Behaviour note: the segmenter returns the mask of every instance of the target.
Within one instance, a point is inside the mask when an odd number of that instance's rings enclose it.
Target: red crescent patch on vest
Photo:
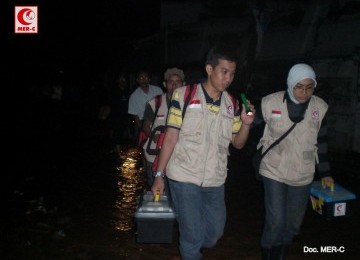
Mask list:
[[[229,105],[227,108],[227,113],[229,114],[233,114],[233,112],[234,110],[232,105]]]
[[[315,108],[313,112],[312,110],[311,116],[313,120],[319,120],[319,109],[317,108]]]

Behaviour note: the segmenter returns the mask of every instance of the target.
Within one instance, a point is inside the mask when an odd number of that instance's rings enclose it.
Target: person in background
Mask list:
[[[236,149],[241,149],[245,144],[249,134],[250,127],[255,115],[246,115],[244,107],[240,115],[238,103],[226,90],[233,80],[236,71],[237,57],[233,51],[235,47],[220,44],[213,47],[208,53],[205,64],[207,79],[203,84],[197,84],[195,92],[188,105],[184,117],[181,116],[184,108],[184,94],[187,87],[181,87],[175,90],[172,98],[167,120],[164,140],[159,159],[158,167],[152,187],[153,194],[164,192],[164,175],[168,176],[171,197],[176,215],[179,229],[179,249],[182,260],[197,260],[202,258],[202,249],[214,247],[218,240],[222,237],[226,220],[225,190],[224,185],[227,175],[227,164],[230,142]],[[254,107],[250,104],[251,109],[255,112]]]
[[[288,73],[287,84],[287,90],[273,93],[262,98],[261,103],[261,112],[257,114],[257,122],[265,121],[264,133],[259,142],[258,148],[262,146],[264,151],[296,122],[295,128],[277,145],[266,154],[261,163],[259,172],[261,176],[264,188],[265,218],[265,223],[261,239],[262,259],[284,259],[287,247],[292,243],[293,239],[299,232],[307,206],[310,194],[310,187],[314,177],[315,165],[317,165],[319,175],[326,183],[333,183],[333,179],[330,175],[330,168],[327,153],[327,130],[324,118],[328,109],[326,102],[317,96],[313,95],[317,84],[314,70],[307,64],[300,63],[293,66]]]
[[[128,112],[132,117],[134,121],[135,127],[135,131],[136,135],[140,137],[140,131],[142,127],[143,115],[145,110],[145,106],[147,102],[157,95],[163,94],[163,90],[158,86],[150,85],[150,79],[151,81],[150,73],[146,71],[142,70],[137,73],[136,79],[138,86],[130,96],[129,101]],[[141,147],[144,143],[137,142]]]
[[[164,74],[164,79],[163,86],[167,92],[157,97],[156,97],[147,102],[144,114],[142,128],[148,137],[153,130],[159,126],[165,126],[167,116],[171,98],[173,93],[175,89],[184,85],[184,72],[180,69],[174,67],[166,70]],[[152,168],[156,155],[149,154],[146,150],[149,142],[150,142],[150,149],[156,149],[159,136],[159,132],[157,130],[154,136],[154,140],[149,140],[149,137],[143,146],[146,163],[147,181],[149,189],[152,185],[153,181],[153,172]],[[155,107],[158,105],[160,107]]]
[[[121,149],[121,146],[128,142],[129,142],[129,129],[131,121],[128,113],[127,112],[129,102],[130,92],[127,79],[125,73],[119,73],[117,76],[113,85],[109,92],[108,98],[108,102],[110,109],[109,119],[110,129],[110,136],[112,145],[114,146],[117,153],[120,153]]]

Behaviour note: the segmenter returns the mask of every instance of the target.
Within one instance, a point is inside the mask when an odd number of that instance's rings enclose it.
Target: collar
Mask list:
[[[218,100],[216,101],[212,100],[214,99],[210,97],[203,85],[202,83],[201,85],[202,89],[205,96],[206,102],[206,103],[211,104],[220,104],[221,102],[221,100],[223,92],[220,92],[220,96]]]

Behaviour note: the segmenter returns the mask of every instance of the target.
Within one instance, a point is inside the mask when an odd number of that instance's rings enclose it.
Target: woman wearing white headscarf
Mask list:
[[[310,192],[310,187],[314,177],[316,165],[320,177],[329,182],[333,182],[330,172],[330,168],[327,158],[326,128],[324,119],[328,106],[324,100],[313,94],[317,85],[315,72],[309,65],[301,63],[293,66],[288,73],[287,84],[287,90],[274,93],[262,98],[260,116],[265,122],[265,127],[263,135],[259,142],[258,147],[263,146],[263,152],[275,141],[285,133],[293,124],[297,123],[293,130],[277,145],[270,150],[262,160],[259,172],[262,177],[264,187],[265,223],[261,241],[263,259],[284,259],[285,249],[299,232],[308,203]]]

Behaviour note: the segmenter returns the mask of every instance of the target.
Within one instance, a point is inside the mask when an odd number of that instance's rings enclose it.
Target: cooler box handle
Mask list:
[[[325,189],[330,188],[330,189],[333,193],[334,189],[334,182],[322,180],[322,188]]]

